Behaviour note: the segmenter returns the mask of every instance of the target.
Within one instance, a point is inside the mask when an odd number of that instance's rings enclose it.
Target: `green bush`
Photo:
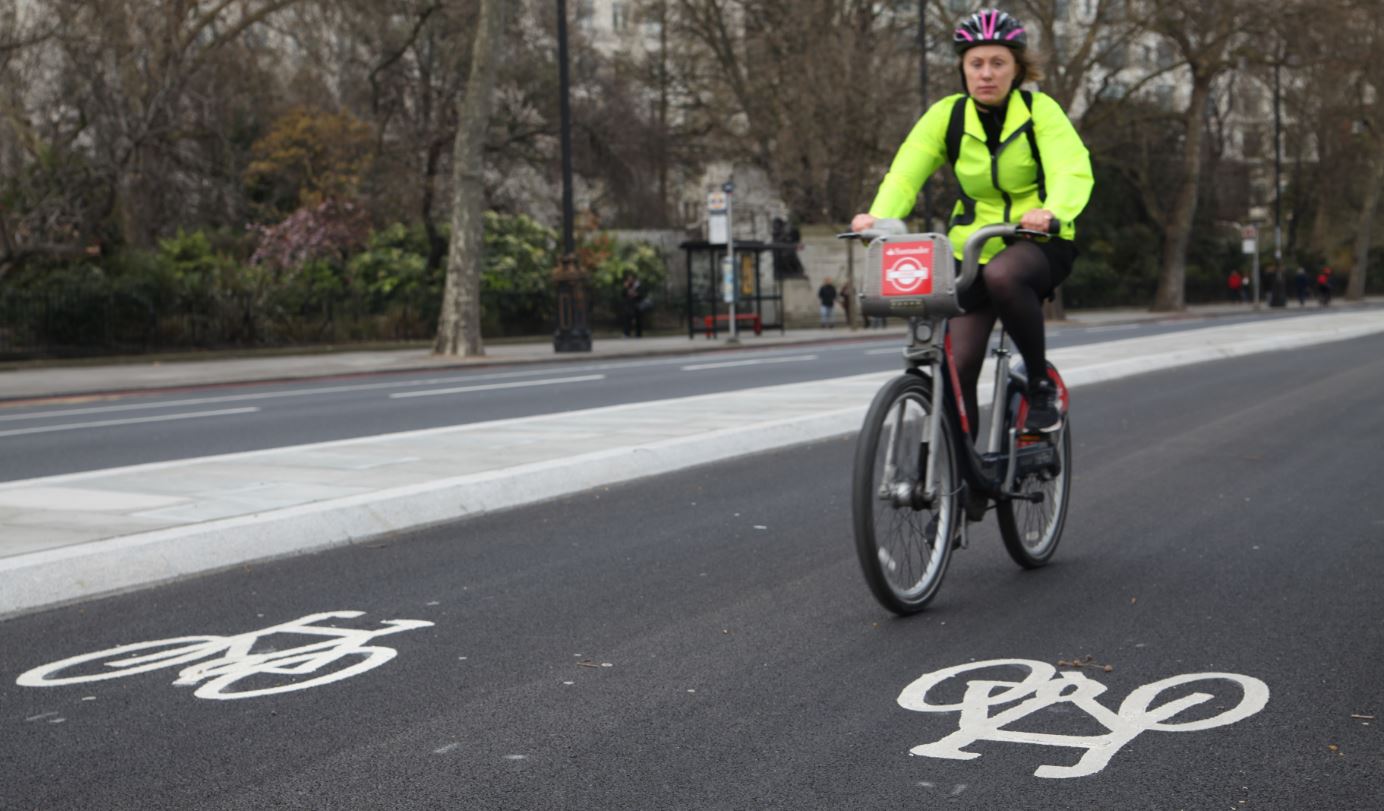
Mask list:
[[[0,351],[64,352],[127,351],[240,345],[253,346],[331,342],[428,339],[435,333],[446,269],[428,266],[429,238],[422,228],[397,223],[371,232],[362,249],[346,259],[317,259],[292,267],[266,267],[246,260],[253,247],[246,238],[210,231],[177,232],[150,251],[126,250],[109,257],[73,265],[23,269],[7,277],[0,303],[6,316],[5,335],[23,336],[24,350],[12,339]],[[482,328],[487,337],[543,334],[551,330],[557,311],[553,274],[559,251],[557,232],[526,216],[490,213],[485,218],[485,259],[481,274]],[[621,242],[597,233],[583,240],[578,253],[590,270],[595,324],[617,321],[624,274],[635,273],[649,292],[662,291],[667,271],[659,251],[646,244]]]
[[[623,297],[623,285],[626,274],[632,274],[640,281],[642,289],[658,305],[657,296],[665,288],[667,268],[661,253],[649,243],[621,242],[606,234],[595,234],[585,242],[579,252],[583,261],[590,270],[594,306],[593,321],[617,324],[622,319]]]

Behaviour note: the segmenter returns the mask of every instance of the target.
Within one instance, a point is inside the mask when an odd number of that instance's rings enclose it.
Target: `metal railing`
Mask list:
[[[0,358],[72,357],[212,349],[418,341],[435,337],[440,297],[429,292],[394,296],[346,295],[291,302],[258,300],[249,294],[181,300],[171,297],[108,289],[0,290]],[[550,295],[489,293],[482,295],[482,329],[487,337],[551,334],[555,308]]]

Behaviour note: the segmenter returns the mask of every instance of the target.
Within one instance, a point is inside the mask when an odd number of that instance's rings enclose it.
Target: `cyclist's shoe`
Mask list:
[[[1063,419],[1060,408],[1060,397],[1055,383],[1049,377],[1043,377],[1030,383],[1028,394],[1029,409],[1023,428],[1024,433],[1048,433],[1056,431],[1062,427]]]

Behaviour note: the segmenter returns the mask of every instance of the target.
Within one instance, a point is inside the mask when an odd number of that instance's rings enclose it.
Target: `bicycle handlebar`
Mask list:
[[[957,290],[958,294],[971,285],[979,271],[979,258],[984,245],[989,239],[1011,237],[1023,235],[1048,236],[1060,233],[1062,225],[1058,219],[1053,218],[1046,233],[1023,228],[1017,223],[1003,223],[984,226],[978,229],[967,238],[963,251],[962,270],[957,280]],[[873,228],[860,232],[847,232],[836,235],[841,239],[859,239],[871,242],[884,237],[907,234],[907,227],[901,219],[878,219]]]

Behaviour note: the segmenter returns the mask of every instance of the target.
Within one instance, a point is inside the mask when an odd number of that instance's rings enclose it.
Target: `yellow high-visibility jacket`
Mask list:
[[[974,100],[963,94],[954,94],[935,103],[916,124],[897,153],[868,213],[878,218],[904,218],[913,210],[920,187],[948,159],[947,138],[955,105],[964,105],[954,167],[963,194],[953,209],[948,235],[959,260],[966,237],[983,225],[1018,221],[1025,212],[1039,207],[1049,210],[1062,222],[1061,239],[1074,240],[1075,221],[1088,202],[1094,184],[1089,153],[1061,106],[1042,92],[1031,93],[1031,108],[1018,89],[1012,90],[997,152],[991,155]],[[991,239],[985,246],[980,261],[987,262],[1005,246],[1000,239]],[[1036,143],[1040,160],[1036,160],[1032,146]]]

